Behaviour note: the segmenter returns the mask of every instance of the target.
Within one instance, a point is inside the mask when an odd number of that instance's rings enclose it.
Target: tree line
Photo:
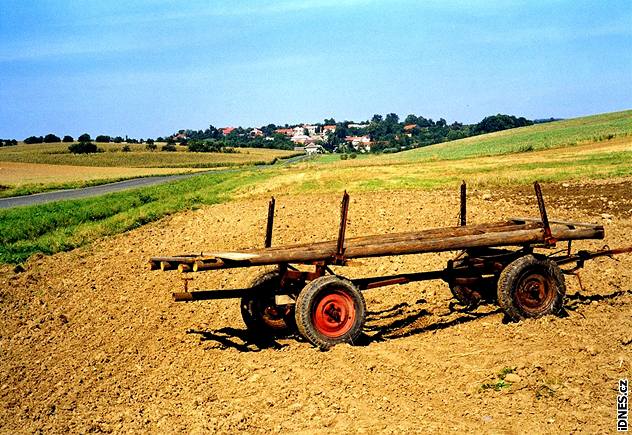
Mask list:
[[[17,140],[13,139],[0,139],[0,147],[9,146],[14,146],[18,144]]]
[[[534,123],[526,118],[500,114],[487,117],[475,124],[463,124],[456,121],[449,125],[443,117],[436,121],[430,118],[410,114],[401,123],[398,115],[393,112],[384,116],[377,114],[359,126],[349,121],[336,122],[332,119],[326,119],[325,122],[331,122],[336,125],[334,133],[328,136],[323,144],[325,149],[346,151],[349,147],[344,139],[349,136],[368,136],[372,143],[371,152],[395,152],[406,149],[428,146],[434,144],[507,129],[531,125]]]
[[[62,142],[66,143],[75,142],[74,138],[70,135],[66,135],[61,138],[54,134],[50,133],[45,136],[31,136],[24,139],[24,143],[28,144],[49,143],[58,143]],[[102,143],[143,143],[147,140],[130,138],[126,136],[124,138],[120,136],[112,137],[108,135],[98,135],[94,140],[95,142]],[[87,138],[91,141],[89,133],[85,133],[78,137],[77,141],[81,142],[83,137],[84,142]],[[150,141],[154,139],[146,139]]]

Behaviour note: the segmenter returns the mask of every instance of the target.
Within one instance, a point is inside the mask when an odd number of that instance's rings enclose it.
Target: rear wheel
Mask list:
[[[327,349],[339,343],[353,343],[361,333],[366,318],[366,307],[364,299],[360,291],[348,280],[335,276],[324,276],[311,281],[300,293],[296,302],[295,320],[299,331],[305,338],[313,344],[323,349]]]
[[[247,328],[252,332],[256,334],[281,335],[285,335],[291,332],[293,325],[293,314],[291,306],[280,306],[275,304],[275,295],[280,287],[280,275],[278,271],[272,271],[259,276],[253,282],[251,287],[253,292],[248,295],[241,298],[241,311],[242,317]]]
[[[538,259],[531,255],[527,255],[519,258],[508,265],[500,274],[497,290],[498,302],[501,308],[514,320],[520,320],[528,318],[536,318],[551,314],[559,314],[563,306],[566,289],[563,275],[558,265],[554,261],[543,259]]]

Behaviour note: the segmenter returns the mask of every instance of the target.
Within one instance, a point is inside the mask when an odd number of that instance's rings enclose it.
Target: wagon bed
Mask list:
[[[282,263],[303,264],[312,264],[322,262],[341,265],[348,260],[360,258],[427,253],[490,247],[537,245],[545,245],[547,241],[545,227],[541,220],[533,218],[517,218],[506,221],[487,224],[437,228],[419,231],[357,237],[345,240],[342,251],[337,251],[338,241],[334,240],[307,244],[300,244],[275,247],[224,252],[213,252],[165,257],[151,257],[152,268],[172,269],[182,265],[181,271],[197,271],[227,268],[273,265]],[[604,239],[604,229],[601,225],[581,223],[550,221],[551,236],[558,242],[586,239]]]

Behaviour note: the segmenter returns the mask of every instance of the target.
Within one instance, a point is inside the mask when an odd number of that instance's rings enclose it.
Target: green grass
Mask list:
[[[317,193],[349,191],[426,190],[458,185],[464,178],[471,186],[499,186],[532,184],[536,179],[542,182],[558,182],[574,180],[606,179],[616,177],[632,176],[632,151],[616,151],[574,155],[563,152],[544,158],[536,153],[526,159],[520,154],[509,155],[498,158],[488,158],[421,162],[402,164],[390,164],[376,165],[373,161],[365,167],[356,165],[307,165],[303,168],[298,167],[293,170],[303,174],[285,188],[285,192],[292,194]]]
[[[182,210],[194,208],[201,204],[212,204],[230,200],[232,192],[239,187],[259,182],[271,175],[271,171],[239,171],[241,172],[202,175],[188,179],[161,185],[85,199],[59,202],[4,210],[0,210],[0,263],[20,263],[35,253],[51,254],[72,249],[89,243],[99,238],[124,232]]]
[[[502,389],[511,387],[512,383],[505,380],[505,377],[509,374],[515,372],[515,367],[505,367],[497,374],[497,378],[493,382],[483,383],[480,388],[480,391],[488,390],[501,391]]]
[[[552,148],[576,146],[585,143],[597,142],[632,135],[632,110],[590,116],[536,125],[458,140],[386,156],[385,160],[401,160],[414,161],[434,159],[441,160],[452,160],[472,157],[489,156],[532,151]]]

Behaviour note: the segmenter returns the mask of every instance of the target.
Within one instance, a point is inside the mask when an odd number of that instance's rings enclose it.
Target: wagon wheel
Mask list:
[[[297,326],[300,333],[313,344],[323,349],[327,349],[339,343],[353,343],[361,333],[366,318],[366,307],[364,299],[360,291],[348,280],[335,276],[326,276],[317,278],[304,287],[297,298],[295,316]]]
[[[471,286],[468,286],[455,284],[450,286],[450,289],[453,296],[460,304],[466,307],[466,309],[473,309],[480,305],[482,298],[481,293],[477,290]]]
[[[512,262],[501,272],[498,283],[497,292],[499,305],[512,319],[519,320],[530,318],[537,318],[549,314],[558,314],[562,308],[566,291],[564,278],[558,265],[550,260],[540,260],[531,255],[526,255]]]
[[[497,282],[495,278],[481,277],[472,282],[468,279],[462,280],[457,278],[452,282],[450,284],[450,289],[453,296],[456,300],[468,310],[474,309],[484,302],[488,302],[493,299],[494,290]]]
[[[280,286],[280,275],[278,271],[273,271],[262,274],[254,280],[251,287],[253,291],[241,299],[241,314],[246,327],[252,332],[258,334],[285,335],[291,332],[293,328],[293,314],[292,306],[278,306],[275,302],[275,294]]]

